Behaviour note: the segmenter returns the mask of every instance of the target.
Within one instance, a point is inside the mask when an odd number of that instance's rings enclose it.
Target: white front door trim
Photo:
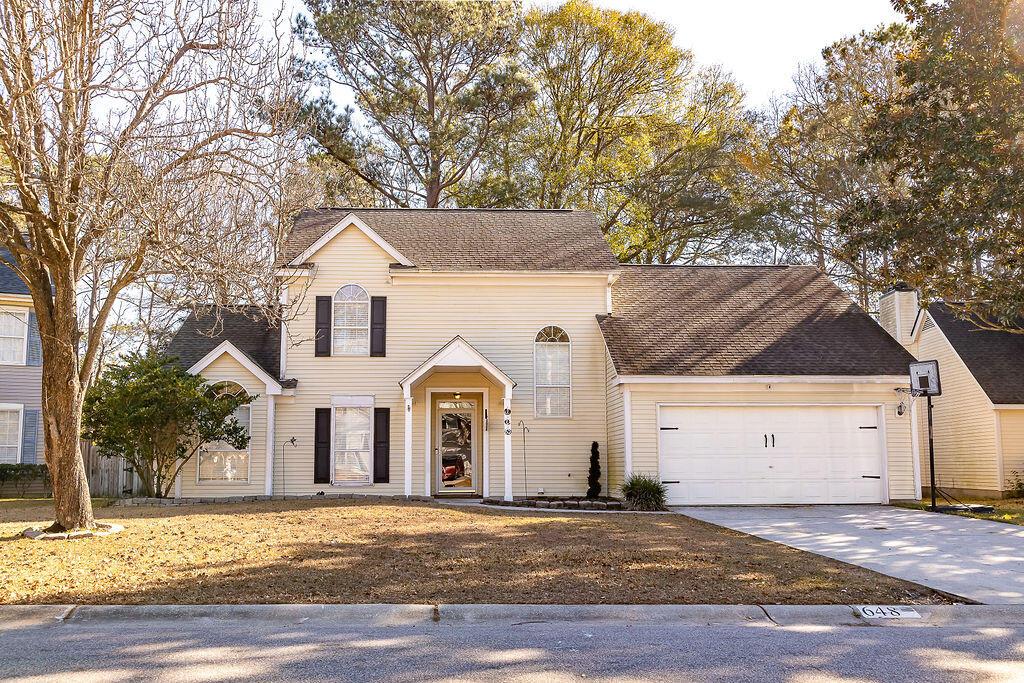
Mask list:
[[[425,438],[424,461],[424,496],[432,497],[432,433],[433,393],[452,393],[456,392],[473,393],[481,393],[483,406],[481,413],[482,423],[482,461],[481,472],[483,497],[489,497],[489,426],[488,421],[489,389],[485,387],[430,387],[425,390],[426,403],[424,416]],[[412,436],[411,432],[412,414],[411,408],[412,402],[411,397],[407,399],[407,433],[406,437],[407,451],[406,469],[408,473],[406,487],[411,493],[412,487],[411,469],[412,465]]]

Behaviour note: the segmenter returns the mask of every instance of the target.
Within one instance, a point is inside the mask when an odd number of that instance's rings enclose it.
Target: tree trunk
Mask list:
[[[42,379],[42,412],[44,416],[44,438],[47,463],[51,476],[56,521],[50,530],[59,531],[94,528],[95,524],[80,441],[84,389],[80,380],[77,348],[78,338],[77,319],[73,301],[63,302],[57,296],[52,311],[52,319],[42,323],[45,328],[41,336],[43,356]]]

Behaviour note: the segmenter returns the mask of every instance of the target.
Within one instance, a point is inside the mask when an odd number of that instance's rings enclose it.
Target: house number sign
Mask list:
[[[504,408],[504,418],[503,422],[504,426],[504,431],[505,435],[512,435],[511,420],[511,412],[510,408]]]

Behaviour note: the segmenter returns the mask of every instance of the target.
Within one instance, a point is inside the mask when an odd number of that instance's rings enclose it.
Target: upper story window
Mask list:
[[[26,359],[28,328],[28,310],[0,309],[0,364],[7,364],[22,365],[26,364]]]
[[[538,333],[535,339],[534,355],[535,387],[535,412],[538,417],[569,417],[571,413],[571,344],[569,336],[562,328],[555,326],[547,326]]]
[[[197,477],[199,482],[248,482],[250,475],[250,449],[238,450],[229,444],[221,442],[215,442],[206,445],[199,453]],[[216,396],[226,396],[243,397],[247,395],[245,389],[235,382],[225,381],[214,385],[210,390]],[[234,419],[249,433],[251,424],[251,404],[238,406],[233,415]]]
[[[352,284],[341,287],[334,296],[333,307],[332,340],[333,346],[332,355],[369,355],[369,341],[370,323],[369,319],[370,301],[365,289],[357,285]]]

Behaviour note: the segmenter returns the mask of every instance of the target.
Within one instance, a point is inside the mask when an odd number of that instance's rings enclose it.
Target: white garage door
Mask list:
[[[736,504],[883,503],[883,453],[877,408],[856,406],[749,407],[745,406],[660,406],[660,478],[668,487],[670,504]]]

